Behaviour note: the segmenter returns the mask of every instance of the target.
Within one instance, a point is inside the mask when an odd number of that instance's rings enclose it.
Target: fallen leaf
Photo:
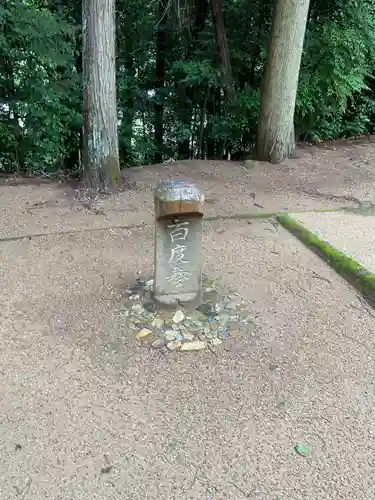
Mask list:
[[[308,456],[310,452],[307,446],[306,446],[302,444],[297,444],[294,448],[297,453],[302,456],[306,457]]]

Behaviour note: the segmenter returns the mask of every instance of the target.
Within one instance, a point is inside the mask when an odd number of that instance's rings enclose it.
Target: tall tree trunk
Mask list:
[[[208,92],[210,93],[207,96],[207,104],[206,111],[207,123],[204,134],[205,138],[205,157],[208,159],[215,159],[220,158],[222,148],[219,140],[215,140],[213,133],[212,120],[221,116],[221,109],[222,107],[221,102],[222,98],[221,93],[221,89],[222,88],[218,87]]]
[[[82,5],[83,35],[83,88],[84,96],[83,161],[86,186],[93,189],[105,191],[118,182],[120,176],[116,95],[116,67],[115,44],[115,0],[84,0]]]
[[[132,142],[133,132],[134,110],[134,92],[133,87],[127,91],[127,96],[124,101],[123,110],[123,121],[122,134],[120,134],[120,139],[122,139],[120,146],[120,150],[121,160],[128,164],[132,159]],[[134,62],[132,54],[132,51],[129,51],[125,61],[126,74],[128,78],[134,81],[135,73]],[[131,42],[129,42],[128,47],[131,47]]]
[[[293,155],[295,146],[294,133],[294,113],[300,66],[309,6],[309,0],[276,0],[272,23],[271,35],[266,66],[262,84],[260,117],[258,126],[257,141],[257,155],[259,159],[279,164],[284,158]]]
[[[159,0],[159,20],[156,43],[156,56],[155,79],[155,100],[155,150],[154,163],[161,163],[163,154],[164,119],[164,108],[163,101],[164,99],[163,90],[165,82],[165,66],[167,42],[167,18],[168,14],[167,7],[168,3],[167,0]]]
[[[194,0],[194,21],[191,30],[191,34],[185,57],[185,60],[189,61],[193,59],[197,46],[200,34],[203,30],[205,25],[208,12],[208,0]],[[177,94],[179,95],[178,110],[178,117],[184,125],[186,129],[191,127],[192,114],[195,90],[193,86],[183,86],[177,84]],[[190,158],[190,151],[189,138],[186,138],[178,142],[178,159],[186,159]]]
[[[233,96],[233,80],[232,69],[226,32],[221,6],[221,0],[211,0],[211,7],[216,39],[217,51],[221,72],[223,85],[227,100],[231,100]]]

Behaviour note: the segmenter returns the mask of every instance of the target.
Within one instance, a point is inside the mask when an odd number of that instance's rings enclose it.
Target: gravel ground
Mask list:
[[[123,320],[124,291],[141,275],[152,275],[153,235],[152,226],[130,230],[108,229],[0,242],[1,305],[0,348],[0,498],[31,500],[136,500],[140,499],[253,500],[372,500],[375,496],[374,474],[375,404],[373,384],[375,369],[373,358],[375,319],[362,305],[354,290],[286,231],[266,221],[218,221],[204,225],[204,271],[230,293],[240,293],[252,318],[251,324],[214,351],[163,354],[160,350],[141,346]],[[308,457],[296,453],[295,445],[308,447]]]

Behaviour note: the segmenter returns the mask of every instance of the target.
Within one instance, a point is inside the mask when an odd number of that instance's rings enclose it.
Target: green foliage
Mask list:
[[[367,113],[371,108],[372,91],[369,84],[375,61],[375,27],[373,15],[365,10],[366,2],[362,3],[362,9],[352,10],[350,1],[347,9],[334,19],[325,19],[310,24],[307,31],[305,45],[305,52],[302,64],[296,106],[296,124],[298,133],[306,138],[315,140],[334,139],[344,136],[361,134],[368,130],[371,121]]]
[[[164,142],[161,153],[165,157],[184,158],[245,157],[254,146],[260,103],[260,89],[266,57],[272,10],[272,0],[236,1],[221,0],[234,80],[234,98],[228,103],[223,87],[212,18],[205,1],[197,0],[183,3],[169,2],[164,21],[167,34],[164,85],[155,92],[157,45],[160,15],[158,2],[141,2],[137,0],[117,0],[117,84],[120,156],[123,167],[151,163],[157,154],[154,137],[157,103],[163,105]],[[70,0],[8,0],[0,5],[0,171],[29,171],[51,175],[62,168],[77,169],[82,125],[81,52],[81,2]],[[297,139],[322,140],[353,136],[374,131],[375,115],[375,87],[373,78],[375,58],[374,0],[311,0],[310,11],[301,68],[295,118]]]
[[[77,91],[78,83],[73,72],[73,51],[74,29],[43,8],[38,8],[31,2],[26,3],[20,0],[16,0],[0,6],[0,23],[1,27],[0,42],[0,133],[1,169],[7,171],[47,171],[52,169],[73,145],[66,142],[71,127],[81,122],[80,114],[73,109],[77,106]]]

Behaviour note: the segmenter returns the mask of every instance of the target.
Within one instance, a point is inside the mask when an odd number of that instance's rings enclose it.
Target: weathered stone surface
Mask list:
[[[155,271],[154,294],[156,300],[165,304],[174,304],[191,302],[200,298],[202,285],[201,270],[201,247],[203,222],[202,221],[204,197],[196,186],[187,182],[175,181],[170,181],[159,184],[155,191]]]
[[[157,218],[168,219],[177,215],[185,214],[190,215],[195,214],[203,216],[204,202],[204,197],[197,186],[190,182],[178,180],[170,180],[159,183],[155,190],[154,196],[155,208],[155,214]]]

